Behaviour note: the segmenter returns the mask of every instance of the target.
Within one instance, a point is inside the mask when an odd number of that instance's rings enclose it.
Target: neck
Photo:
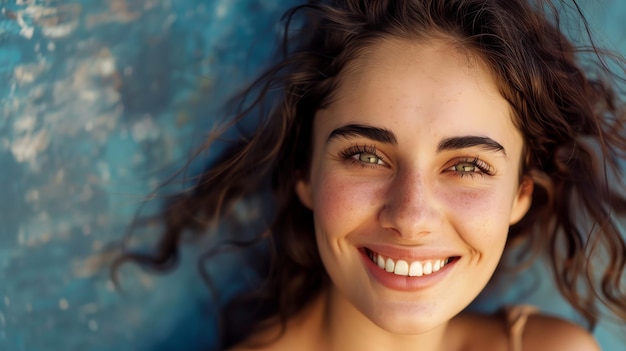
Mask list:
[[[337,291],[333,287],[329,287],[313,305],[311,319],[315,320],[317,339],[324,344],[322,349],[329,350],[354,350],[365,351],[370,350],[374,351],[385,350],[410,350],[433,351],[450,350],[452,345],[444,340],[444,334],[447,328],[447,323],[424,333],[413,335],[400,335],[391,333],[381,328],[370,321]]]

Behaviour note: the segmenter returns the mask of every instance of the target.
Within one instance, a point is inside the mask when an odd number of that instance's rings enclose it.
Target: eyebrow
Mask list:
[[[348,138],[353,137],[362,137],[383,143],[397,145],[397,139],[392,131],[385,129],[376,127],[357,124],[349,124],[333,130],[329,136],[327,142],[340,137]],[[445,138],[438,145],[437,152],[440,152],[475,147],[479,147],[488,151],[500,152],[507,155],[504,147],[499,143],[488,137],[468,135],[470,136],[461,136]]]
[[[444,139],[440,142],[437,148],[437,152],[475,147],[479,147],[488,151],[501,152],[506,156],[507,155],[504,147],[499,143],[492,139],[488,137],[476,136],[462,136],[460,137],[452,137]]]
[[[355,124],[349,124],[333,130],[329,136],[327,142],[340,137],[348,138],[353,137],[363,137],[383,143],[397,145],[397,140],[393,132],[386,129],[370,126]]]

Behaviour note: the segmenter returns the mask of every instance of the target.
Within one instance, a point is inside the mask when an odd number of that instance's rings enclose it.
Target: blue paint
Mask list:
[[[50,21],[35,21],[33,16],[24,16],[26,25],[35,27],[32,39],[23,36],[16,21],[0,14],[0,183],[3,187],[0,205],[0,351],[121,350],[157,351],[177,349],[202,350],[212,344],[215,329],[211,301],[194,265],[198,252],[192,248],[186,250],[180,270],[168,276],[147,275],[132,267],[123,268],[125,295],[111,290],[107,270],[97,266],[97,255],[110,243],[121,238],[133,214],[152,187],[178,167],[212,124],[221,103],[256,73],[275,51],[275,23],[287,6],[285,1],[226,0],[96,1],[50,1],[34,0],[35,4],[62,15],[50,15]],[[604,0],[602,6],[590,7],[591,20],[612,44],[626,52],[626,35],[623,29],[626,3],[616,0]],[[543,284],[532,297],[536,303],[555,307],[555,312],[575,319],[561,302],[549,300],[551,286]],[[620,342],[603,328],[596,333],[605,350],[617,349]],[[0,10],[20,12],[28,6],[0,0]],[[46,31],[58,33],[75,19],[78,26],[62,37],[46,37]],[[495,300],[488,298],[476,304],[485,311],[495,306]],[[512,290],[498,300],[515,301],[521,292]],[[203,168],[210,158],[192,164],[191,175]],[[80,4],[80,17],[76,18],[67,5]],[[14,76],[17,65],[25,69],[26,76]],[[140,242],[150,243],[150,236],[139,232]],[[233,281],[225,280],[230,289],[241,289]],[[27,149],[12,149],[26,141]],[[148,213],[156,207],[155,201],[147,207]]]
[[[13,46],[9,46],[7,47],[3,47],[0,51],[0,74],[2,74],[13,71],[14,67],[20,63],[22,56],[21,51],[17,47]]]

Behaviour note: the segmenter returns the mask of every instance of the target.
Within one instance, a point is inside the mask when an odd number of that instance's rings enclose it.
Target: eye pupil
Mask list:
[[[464,164],[460,164],[455,166],[456,170],[456,171],[463,172],[473,172],[475,171],[475,167],[474,165]]]
[[[367,163],[374,164],[378,163],[378,157],[375,156],[370,154],[361,154],[359,157],[360,161]]]

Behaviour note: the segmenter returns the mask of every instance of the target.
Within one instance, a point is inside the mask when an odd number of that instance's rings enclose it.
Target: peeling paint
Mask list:
[[[108,277],[113,250],[145,196],[167,177],[157,171],[181,163],[205,133],[217,107],[249,78],[241,67],[259,65],[263,59],[250,54],[246,48],[270,46],[274,39],[260,34],[276,28],[275,21],[286,7],[285,1],[223,0],[0,0],[0,80],[0,138],[0,182],[3,186],[0,209],[0,350],[124,350],[130,346],[139,351],[155,349],[153,335],[174,336],[176,346],[162,349],[192,349],[183,343],[204,343],[213,324],[197,315],[198,306],[206,306],[207,290],[198,277],[193,257],[199,248],[192,247],[175,276],[157,276],[141,272],[136,267],[124,266],[121,275],[127,294],[120,294]],[[149,228],[128,240],[131,247],[151,248],[159,228]],[[178,324],[208,326],[201,336],[179,335]],[[244,207],[236,207],[234,215],[245,219],[261,215]],[[626,5],[606,15],[623,16]],[[606,6],[620,5],[616,0],[607,0]],[[620,20],[612,28],[623,28]],[[190,309],[195,315],[183,315]]]

